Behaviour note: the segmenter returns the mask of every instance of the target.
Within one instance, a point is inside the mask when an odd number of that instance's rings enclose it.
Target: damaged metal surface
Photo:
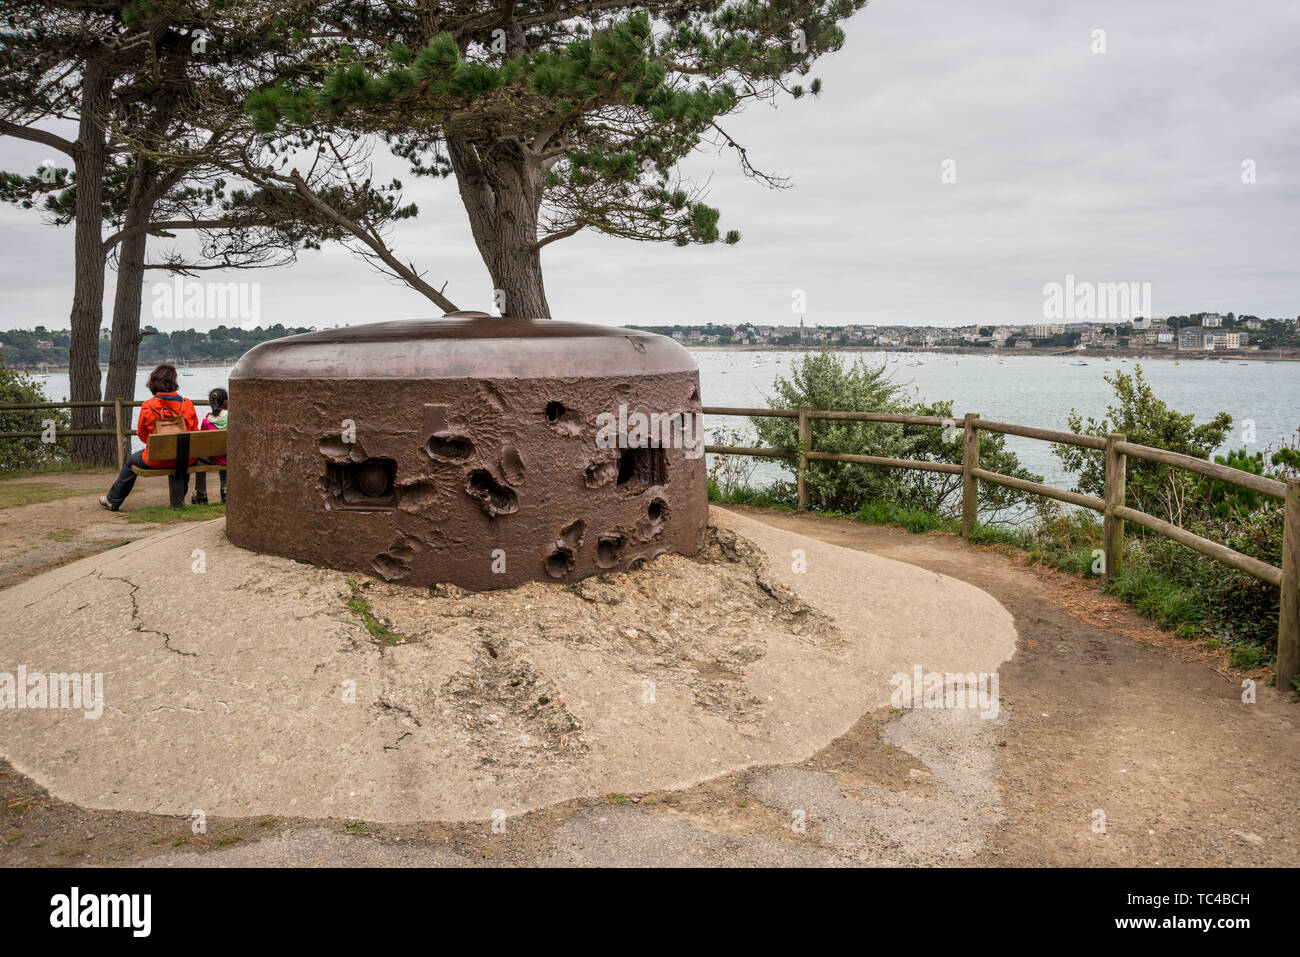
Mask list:
[[[632,568],[661,553],[696,554],[707,522],[706,465],[699,447],[599,447],[600,418],[674,417],[689,427],[700,408],[698,369],[686,349],[666,337],[611,327],[471,315],[461,318],[380,323],[290,337],[259,345],[244,356],[230,374],[228,537],[239,546],[413,585],[449,582],[474,590],[516,586],[529,580],[566,581],[609,570]]]

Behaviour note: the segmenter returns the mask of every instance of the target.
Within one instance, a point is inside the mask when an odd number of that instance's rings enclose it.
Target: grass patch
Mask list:
[[[1026,542],[1026,534],[1020,529],[994,525],[987,525],[977,522],[970,535],[967,539],[975,544],[992,545],[1000,545],[1023,549]]]
[[[0,481],[14,479],[51,475],[95,472],[107,475],[115,475],[118,470],[89,463],[71,462],[63,462],[36,469],[14,470],[0,470]]]
[[[127,521],[131,523],[171,523],[181,521],[202,521],[222,517],[227,513],[225,503],[209,503],[197,505],[188,505],[179,509],[173,509],[168,506],[148,506],[137,509],[127,514]]]
[[[1143,615],[1167,627],[1178,629],[1185,634],[1187,630],[1179,627],[1185,625],[1199,625],[1205,619],[1205,608],[1198,594],[1164,575],[1132,563],[1126,567],[1105,585],[1105,590],[1131,605]]]
[[[960,534],[960,521],[929,512],[904,508],[893,503],[871,502],[852,514],[830,510],[815,511],[811,514],[856,521],[864,524],[897,526],[916,533],[939,531]],[[776,509],[789,512],[794,510],[792,504],[783,497],[775,495],[771,489],[736,488],[724,494],[711,479],[708,484],[708,499],[716,503]],[[969,540],[978,544],[998,544],[1023,547],[1024,534],[1017,530],[996,526],[977,524]]]
[[[854,520],[871,525],[889,525],[898,526],[917,533],[936,531],[954,532],[960,530],[960,523],[934,513],[904,508],[891,503],[881,502],[872,502],[864,505],[851,516]]]
[[[372,637],[390,644],[400,644],[406,642],[407,638],[391,631],[388,624],[379,619],[374,615],[369,602],[361,593],[361,588],[354,579],[348,578],[348,584],[351,590],[351,596],[347,601],[347,607],[354,614],[361,618],[365,628]]]
[[[67,542],[75,538],[78,533],[78,529],[68,528],[53,529],[45,535],[47,539],[58,542]]]
[[[366,823],[358,820],[359,821],[350,821],[345,824],[345,830],[347,833],[364,835],[369,833]]]
[[[17,482],[15,483],[0,483],[0,509],[22,506],[72,497],[92,495],[92,490],[67,488],[51,483],[29,482]]]
[[[238,835],[223,835],[216,838],[215,844],[219,846],[226,846],[234,844],[240,841],[241,837]]]

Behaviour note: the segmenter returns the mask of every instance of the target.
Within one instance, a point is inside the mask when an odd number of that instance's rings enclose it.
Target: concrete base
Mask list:
[[[0,622],[0,671],[103,673],[104,710],[96,721],[70,709],[0,710],[0,752],[57,797],[87,807],[186,815],[342,817],[375,821],[476,820],[518,813],[577,796],[683,787],[745,766],[800,761],[846,731],[862,713],[889,704],[892,674],[911,671],[992,672],[1013,653],[1016,634],[1011,616],[989,595],[955,579],[765,526],[739,515],[712,510],[711,521],[725,530],[709,561],[665,556],[638,571],[601,576],[568,586],[533,584],[506,591],[462,595],[376,583],[358,589],[344,573],[244,551],[226,541],[223,520],[181,527],[68,565],[0,593],[7,613]],[[393,645],[370,635],[350,600],[361,601],[406,642]]]

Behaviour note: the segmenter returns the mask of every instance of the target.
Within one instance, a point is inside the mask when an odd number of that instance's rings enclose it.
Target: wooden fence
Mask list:
[[[13,411],[31,411],[82,408],[114,408],[114,429],[55,430],[55,438],[61,438],[76,436],[116,436],[118,467],[122,467],[130,453],[130,439],[133,434],[130,409],[140,407],[144,402],[117,399],[111,402],[92,401],[9,404],[0,404],[0,412]],[[39,438],[48,433],[44,431],[25,431],[21,432],[0,432],[0,439]],[[191,400],[195,407],[206,407],[210,404],[207,400]]]
[[[1096,511],[1103,515],[1104,575],[1110,579],[1122,569],[1125,521],[1132,522],[1281,589],[1278,635],[1277,688],[1287,690],[1300,669],[1300,481],[1281,482],[1190,456],[1128,442],[1124,434],[1110,434],[1104,438],[982,419],[978,413],[967,413],[962,419],[887,413],[707,407],[702,410],[707,415],[790,418],[798,420],[798,451],[706,445],[706,452],[797,460],[797,497],[799,510],[808,508],[807,463],[811,461],[843,462],[962,475],[962,536],[969,536],[977,523],[978,483],[984,481]],[[1284,530],[1281,569],[1126,505],[1126,463],[1130,457],[1189,471],[1253,491],[1284,502]],[[1105,490],[1103,499],[978,468],[980,431],[1021,436],[1105,453]],[[963,464],[899,459],[871,455],[826,453],[813,450],[812,423],[816,420],[871,422],[961,429],[963,433]]]

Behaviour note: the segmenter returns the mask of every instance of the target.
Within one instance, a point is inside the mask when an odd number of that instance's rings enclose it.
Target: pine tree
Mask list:
[[[373,0],[320,0],[311,55],[301,61],[302,76],[252,95],[247,105],[259,129],[325,122],[383,135],[418,175],[455,175],[478,250],[492,278],[503,314],[549,318],[539,254],[547,245],[588,228],[634,240],[689,243],[737,242],[739,233],[719,230],[719,212],[703,201],[701,188],[682,179],[677,165],[705,140],[734,150],[745,173],[776,187],[785,182],[758,170],[719,121],[749,104],[820,92],[820,81],[801,82],[817,57],[843,45],[841,23],[866,0],[674,0],[646,5],[626,0],[415,0],[401,5]]]
[[[45,0],[7,11],[0,29],[0,133],[42,144],[65,155],[71,169],[47,159],[35,173],[0,173],[0,200],[41,210],[52,225],[73,225],[76,233],[70,368],[72,400],[100,401],[99,341],[106,260],[115,259],[117,276],[108,374],[102,398],[134,398],[144,276],[150,268],[178,272],[271,265],[291,260],[299,248],[317,248],[327,240],[346,242],[445,308],[455,306],[391,253],[382,234],[388,224],[415,215],[415,207],[401,203],[399,182],[381,186],[370,181],[367,148],[353,136],[305,130],[274,138],[257,134],[243,105],[248,92],[288,76],[281,68],[302,45],[302,16],[276,0],[159,0],[113,3],[96,0]],[[201,237],[197,255],[172,250],[152,264],[146,256],[148,238],[172,238],[186,230]],[[108,462],[116,455],[110,439],[77,436],[73,454],[78,460]],[[84,407],[73,412],[76,429],[101,428],[100,411]],[[79,122],[75,141],[53,132],[61,119]],[[305,157],[306,174],[284,169],[291,158]]]

